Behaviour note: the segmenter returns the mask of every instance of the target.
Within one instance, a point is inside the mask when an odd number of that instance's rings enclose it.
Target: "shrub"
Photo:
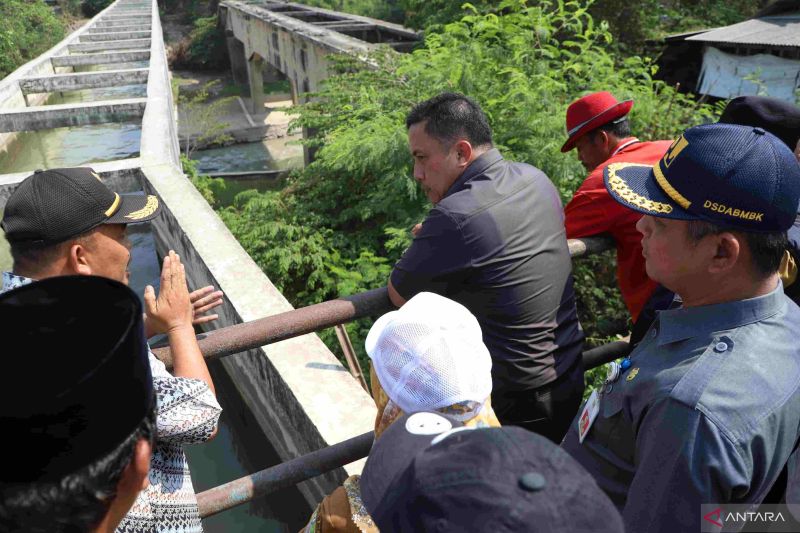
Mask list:
[[[65,25],[55,16],[52,9],[41,0],[30,1],[22,0],[1,0],[0,5],[0,78],[4,77],[26,62],[38,56],[56,44],[65,37]]]

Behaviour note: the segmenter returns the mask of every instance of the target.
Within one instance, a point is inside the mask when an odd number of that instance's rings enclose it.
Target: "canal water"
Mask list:
[[[218,435],[211,442],[187,447],[186,451],[196,493],[279,463],[279,459],[220,363],[211,363],[210,368],[220,401],[224,410],[220,419]],[[126,124],[109,124],[55,129],[46,131],[21,133],[6,152],[0,152],[0,174],[29,171],[39,168],[86,165],[91,163],[138,156],[141,131],[140,123]],[[298,530],[308,517],[309,510],[298,490],[293,487],[203,520],[205,533],[227,533],[248,532],[281,533]],[[302,148],[298,146],[286,149],[284,139],[197,152],[202,171],[213,168],[218,171],[254,170],[302,165]],[[130,268],[130,285],[140,296],[148,283],[158,289],[160,268],[149,224],[128,226],[133,247]],[[52,96],[46,104],[70,103],[145,96],[145,85],[120,88],[77,91]],[[276,187],[274,180],[255,180],[230,184],[230,194],[250,188],[264,189]],[[0,270],[11,270],[11,260],[7,244],[0,230]],[[111,65],[115,68],[142,68],[144,64]]]

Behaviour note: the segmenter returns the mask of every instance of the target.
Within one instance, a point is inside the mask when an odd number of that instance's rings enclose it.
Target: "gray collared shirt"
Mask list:
[[[800,426],[800,345],[796,336],[800,329],[800,309],[784,295],[781,284],[772,292],[759,298],[706,306],[661,311],[645,337],[631,355],[631,366],[601,394],[599,414],[583,443],[578,443],[577,416],[561,445],[589,471],[622,512],[628,532],[667,532],[700,530],[701,504],[720,503],[761,503],[793,451]]]
[[[481,326],[484,341],[493,359],[494,396],[509,390],[518,391],[541,387],[568,371],[580,360],[583,336],[577,317],[570,259],[563,219],[563,211],[557,190],[545,174],[531,165],[506,161],[497,149],[491,149],[472,162],[429,213],[421,229],[392,272],[391,283],[406,300],[423,291],[435,292],[461,303],[474,314]]]

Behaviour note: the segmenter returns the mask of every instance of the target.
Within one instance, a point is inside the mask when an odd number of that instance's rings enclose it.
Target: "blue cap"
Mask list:
[[[622,205],[651,216],[683,220],[702,220],[722,226],[749,232],[769,232],[784,231],[791,227],[797,214],[800,197],[800,167],[792,151],[779,139],[761,128],[718,123],[689,128],[673,143],[658,164],[653,166],[631,163],[612,163],[604,169],[605,185],[612,197]]]

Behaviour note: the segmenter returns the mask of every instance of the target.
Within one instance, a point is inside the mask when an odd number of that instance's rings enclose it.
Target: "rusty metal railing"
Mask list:
[[[393,309],[386,287],[369,291],[278,314],[253,321],[224,328],[199,336],[198,343],[205,358],[212,360],[362,318],[382,314]],[[325,473],[367,456],[373,441],[373,433],[369,432],[321,449],[197,494],[200,517],[207,517]],[[582,357],[585,371],[597,367],[627,354],[629,347],[628,342],[618,341],[585,351]],[[614,247],[613,239],[602,237],[569,240],[570,256],[575,258],[602,252]],[[160,348],[153,351],[167,366],[171,366],[171,355],[168,348]]]
[[[201,518],[213,515],[257,498],[328,472],[362,458],[368,456],[373,440],[373,433],[369,432],[260,471],[197,494],[197,499]],[[588,370],[616,359],[626,354],[629,348],[628,342],[617,341],[583,352],[584,369]]]
[[[365,317],[379,315],[395,309],[388,297],[388,288],[383,287],[368,291],[285,312],[259,319],[218,329],[198,336],[198,344],[206,360],[213,360],[348,322]],[[593,237],[582,239],[572,239],[568,241],[571,258],[575,258],[598,253],[613,248],[613,240],[605,237]],[[168,368],[172,368],[172,359],[169,347],[153,348],[154,353]]]
[[[198,505],[201,519],[210,516],[268,494],[312,478],[367,456],[371,448],[374,438],[373,431],[360,435],[246,476],[197,494]]]

